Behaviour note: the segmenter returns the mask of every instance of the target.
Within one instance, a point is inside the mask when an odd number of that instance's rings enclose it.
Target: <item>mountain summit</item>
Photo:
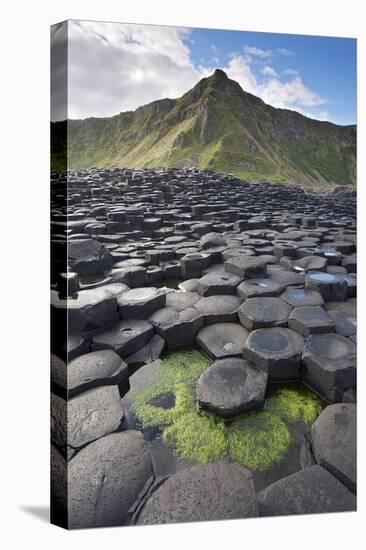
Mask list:
[[[356,180],[356,126],[341,126],[308,118],[294,111],[275,108],[266,104],[259,98],[244,91],[236,81],[229,79],[224,71],[217,69],[211,76],[200,81],[179,99],[162,99],[140,107],[134,111],[124,112],[112,117],[68,121],[68,168],[105,167],[197,167],[232,173],[251,182],[264,181],[306,183],[319,183],[354,184]],[[52,123],[52,139],[55,155],[52,160],[53,168],[57,169],[65,151],[65,144],[59,138],[64,123]]]

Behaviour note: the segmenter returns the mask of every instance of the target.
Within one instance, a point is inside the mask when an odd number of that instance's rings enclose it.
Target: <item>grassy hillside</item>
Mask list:
[[[92,118],[68,121],[68,168],[107,167],[169,167],[194,166],[233,173],[251,182],[264,180],[280,182],[356,184],[356,126],[338,126],[332,123],[313,120],[293,111],[273,108],[258,98],[242,90],[238,83],[229,79],[223,71],[218,70],[210,77],[202,80],[191,90],[176,100],[163,99],[139,108],[133,112],[125,112],[109,118]],[[54,123],[52,127],[52,166],[56,169],[65,152],[65,139],[58,139],[62,123]]]

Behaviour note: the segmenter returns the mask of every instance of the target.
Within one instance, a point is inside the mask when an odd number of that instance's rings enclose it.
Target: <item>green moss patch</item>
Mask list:
[[[322,403],[316,395],[304,387],[289,387],[284,386],[276,389],[266,404],[266,410],[291,423],[302,422],[309,424],[314,422],[323,408]]]
[[[232,460],[252,470],[264,471],[281,462],[285,457],[293,440],[290,425],[301,422],[309,424],[315,421],[324,406],[319,398],[309,390],[300,386],[281,386],[271,391],[267,399],[264,410],[248,413],[228,423],[198,409],[196,398],[196,383],[200,375],[212,362],[202,353],[195,350],[185,350],[169,354],[162,362],[153,380],[142,390],[131,396],[132,407],[143,429],[158,427],[163,428],[163,440],[174,447],[176,454],[182,458],[201,463],[210,463],[230,455]],[[174,394],[173,407],[167,408],[153,404],[166,396]]]
[[[262,411],[250,413],[234,422],[228,427],[228,442],[229,454],[234,461],[247,467],[252,470],[264,471],[268,469],[273,465],[280,462],[284,459],[292,440],[291,434],[286,424],[281,418],[270,412],[264,410]]]
[[[227,437],[225,431],[225,426],[223,421],[218,421],[210,416],[202,414],[196,411],[192,411],[183,415],[173,424],[164,430],[163,439],[167,442],[173,444],[176,452],[180,457],[202,463],[207,463],[216,461],[225,457],[228,450]]]

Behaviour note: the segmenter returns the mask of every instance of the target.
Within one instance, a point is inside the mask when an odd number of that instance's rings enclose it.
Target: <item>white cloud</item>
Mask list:
[[[265,66],[261,68],[261,73],[265,75],[266,76],[273,77],[277,77],[277,73],[274,68],[268,65],[265,65]]]
[[[191,61],[189,48],[186,42],[190,32],[188,28],[158,27],[143,25],[134,25],[92,22],[74,22],[69,23],[69,118],[84,118],[90,116],[110,116],[122,111],[133,110],[142,105],[164,97],[179,97],[195,84],[203,77],[208,75],[208,69],[194,66]]]
[[[300,77],[296,76],[291,80],[285,83],[276,78],[270,79],[263,87],[261,96],[264,101],[276,107],[286,108],[291,106],[298,105],[308,107],[312,107],[321,105],[327,103],[327,99],[320,96],[308,88],[306,86]]]
[[[232,57],[229,62],[227,67],[224,67],[223,69],[231,79],[236,80],[241,86],[244,90],[250,93],[254,94],[258,94],[258,85],[256,77],[251,67],[251,60],[249,56],[241,55],[237,55],[239,56]]]
[[[287,56],[296,55],[292,51],[286,48],[279,48],[276,50],[279,54]]]
[[[265,50],[255,47],[253,47],[245,46],[244,51],[246,54],[262,58],[267,58],[271,56],[273,51],[269,50]]]
[[[299,75],[299,71],[294,69],[287,69],[283,71],[282,74],[285,75],[295,76]]]

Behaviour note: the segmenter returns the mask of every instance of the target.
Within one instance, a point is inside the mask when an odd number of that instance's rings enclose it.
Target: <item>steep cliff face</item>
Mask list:
[[[68,162],[70,168],[98,166],[103,167],[152,167],[195,166],[233,173],[252,182],[264,180],[281,182],[354,184],[356,180],[356,126],[338,126],[332,123],[313,120],[293,111],[273,108],[258,98],[242,90],[238,83],[229,79],[223,71],[217,69],[212,76],[204,79],[180,98],[174,100],[163,99],[141,107],[133,112],[125,112],[113,117],[68,121]],[[57,144],[57,136],[62,123],[54,123],[52,127],[53,144]],[[57,169],[57,161],[62,155],[56,146],[53,167]]]

